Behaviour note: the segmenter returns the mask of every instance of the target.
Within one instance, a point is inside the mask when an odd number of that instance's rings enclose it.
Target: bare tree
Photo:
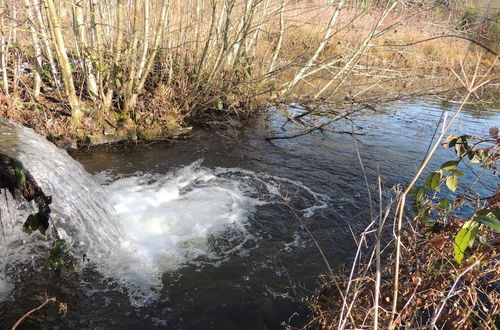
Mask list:
[[[83,115],[80,108],[80,102],[76,94],[71,67],[63,37],[59,18],[53,0],[44,0],[46,8],[46,12],[51,32],[54,38],[55,47],[58,61],[59,64],[66,95],[72,111],[72,120],[75,125],[79,125]]]

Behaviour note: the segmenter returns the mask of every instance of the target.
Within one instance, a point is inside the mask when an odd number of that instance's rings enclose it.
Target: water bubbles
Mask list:
[[[11,292],[13,291],[14,287],[14,286],[11,281],[7,278],[6,274],[1,270],[0,271],[0,302],[3,302],[8,300],[11,299]]]
[[[133,306],[145,306],[159,300],[163,288],[162,275],[189,265],[203,273],[206,266],[219,267],[233,257],[250,258],[253,250],[261,248],[260,242],[264,234],[271,239],[288,239],[297,230],[302,230],[296,225],[290,226],[282,221],[294,223],[294,219],[275,220],[275,212],[287,212],[289,206],[294,208],[299,216],[312,217],[316,211],[327,207],[329,198],[314,192],[300,182],[237,168],[205,168],[200,160],[186,167],[165,173],[137,173],[127,176],[121,176],[107,172],[94,177],[89,174],[63,150],[59,149],[30,129],[0,121],[0,137],[9,142],[7,146],[0,145],[0,152],[8,153],[15,149],[15,155],[33,175],[46,194],[52,196],[51,230],[44,237],[40,234],[27,235],[21,231],[23,221],[34,206],[27,204],[17,210],[0,201],[0,208],[8,211],[2,227],[6,240],[0,243],[0,250],[3,254],[0,263],[0,297],[9,297],[8,292],[14,288],[11,283],[20,282],[22,274],[40,270],[36,262],[45,259],[54,239],[65,239],[81,271],[98,272],[107,288],[127,293]],[[87,294],[92,294],[92,283],[81,283]],[[289,248],[301,247],[298,236],[289,244]],[[257,213],[263,215],[258,219],[254,218]]]
[[[258,248],[260,233],[254,229],[254,214],[260,207],[288,203],[302,208],[297,211],[305,216],[311,216],[315,210],[326,207],[326,197],[316,194],[298,182],[234,168],[220,168],[212,169],[203,167],[200,160],[186,167],[163,174],[139,173],[121,177],[115,177],[114,181],[104,178],[106,196],[117,212],[117,220],[122,229],[122,239],[119,245],[112,251],[111,256],[100,269],[127,289],[132,302],[137,305],[145,305],[146,301],[155,300],[162,288],[161,275],[189,264],[196,266],[195,271],[202,272],[206,264],[218,267],[232,256],[247,257],[253,249]],[[296,233],[292,241],[287,245],[288,249],[301,247],[300,236]],[[282,198],[282,190],[287,188],[292,192],[286,201]]]

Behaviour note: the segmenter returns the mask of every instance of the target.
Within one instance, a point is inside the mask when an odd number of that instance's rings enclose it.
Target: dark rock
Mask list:
[[[35,179],[28,170],[24,168],[21,162],[3,154],[0,154],[0,189],[6,189],[15,199],[18,192],[26,201],[30,202],[34,200],[38,206],[38,212],[34,214],[29,215],[24,225],[24,230],[29,233],[36,230],[40,230],[41,233],[45,233],[49,225],[49,217],[51,210],[49,206],[52,202],[51,196],[47,196],[37,184]]]

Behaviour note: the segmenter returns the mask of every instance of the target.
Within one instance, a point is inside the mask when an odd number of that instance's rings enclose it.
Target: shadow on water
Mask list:
[[[39,285],[14,291],[15,300],[1,304],[0,328],[10,324],[22,313],[36,304],[35,296],[46,290],[48,294],[68,303],[69,314],[60,320],[54,310],[47,310],[27,321],[24,328],[111,328],[128,329],[162,327],[178,329],[276,329],[285,321],[298,326],[304,324],[308,311],[301,299],[313,291],[326,268],[312,242],[279,196],[287,196],[290,204],[302,212],[303,220],[320,244],[333,267],[341,267],[352,258],[355,247],[352,235],[363,230],[369,220],[367,194],[351,136],[331,132],[350,130],[351,124],[336,124],[331,131],[315,132],[297,139],[266,141],[263,137],[271,133],[289,134],[298,128],[289,124],[282,130],[285,117],[278,111],[272,113],[266,125],[240,131],[200,132],[186,140],[103,146],[73,152],[72,156],[101,183],[108,198],[117,197],[112,188],[136,178],[151,180],[145,186],[163,197],[153,201],[141,199],[139,203],[153,203],[162,214],[176,207],[170,218],[186,212],[200,219],[207,213],[212,212],[208,218],[243,207],[242,236],[229,229],[206,235],[203,241],[195,240],[193,244],[201,244],[202,253],[191,256],[193,249],[183,250],[179,268],[159,267],[162,285],[156,289],[157,299],[142,307],[131,304],[127,290],[119,289],[113,278],[105,278],[89,266],[78,272],[67,272],[57,276],[42,270],[31,278]],[[360,115],[355,122],[358,130],[367,134],[356,136],[370,182],[375,185],[377,173],[381,174],[386,187],[404,183],[413,175],[421,160],[441,115],[442,103],[426,100],[413,103],[403,103],[387,106],[383,113]],[[500,122],[500,111],[477,112],[469,108],[459,118],[453,130],[460,133],[486,134],[488,128]],[[229,185],[242,194],[226,202],[225,192],[215,199],[208,198],[216,193],[210,188],[225,189]],[[455,156],[450,150],[439,149],[429,168],[434,168]],[[179,196],[168,198],[171,184],[181,187]],[[235,250],[235,238],[251,237]],[[237,203],[239,197],[250,199],[252,207]],[[498,181],[483,182],[484,190],[495,187]],[[152,259],[154,263],[163,262],[166,255],[163,251],[159,259]],[[132,186],[130,196],[134,196],[137,186]],[[186,174],[186,180],[174,181]],[[160,239],[162,246],[171,244]],[[457,105],[447,104],[452,111]],[[156,256],[148,250],[147,257]],[[139,266],[154,265],[140,262]],[[164,229],[165,223],[160,222],[159,226]],[[129,207],[137,211],[138,205]]]

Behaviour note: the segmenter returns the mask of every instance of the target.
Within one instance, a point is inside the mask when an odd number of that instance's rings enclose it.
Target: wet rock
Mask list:
[[[34,200],[38,207],[38,212],[34,214],[29,215],[24,225],[24,230],[29,233],[38,229],[42,234],[47,230],[49,223],[49,216],[51,211],[49,206],[52,201],[51,196],[47,196],[37,184],[35,179],[28,170],[24,168],[21,162],[3,154],[0,154],[0,189],[5,189],[16,199],[18,192],[26,201],[30,202]]]

